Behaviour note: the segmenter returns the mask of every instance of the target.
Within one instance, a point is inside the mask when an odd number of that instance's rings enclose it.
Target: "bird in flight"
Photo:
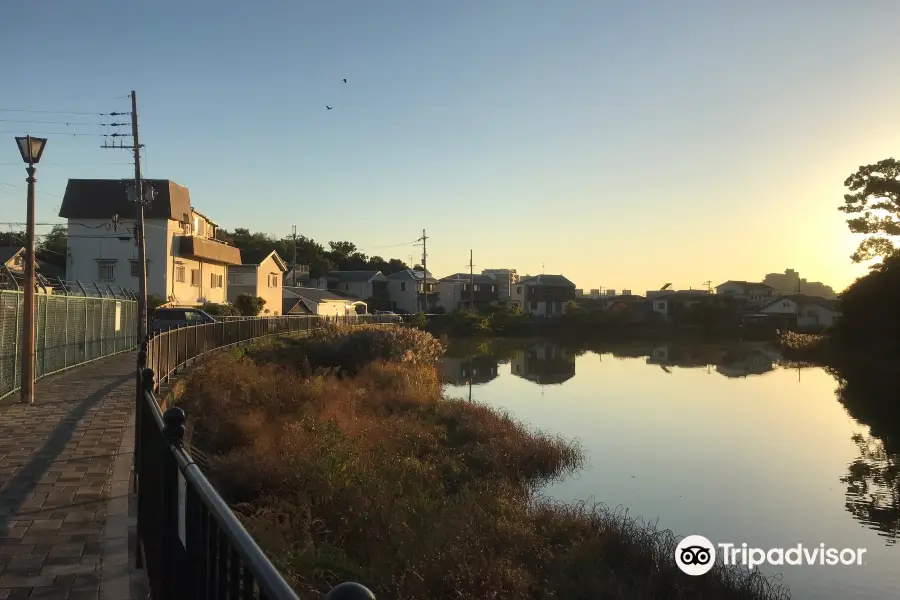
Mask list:
[[[344,82],[342,83],[347,83],[347,79],[345,78],[341,80]]]
[[[326,104],[326,108],[327,110],[331,110],[334,108],[330,106],[328,106]]]

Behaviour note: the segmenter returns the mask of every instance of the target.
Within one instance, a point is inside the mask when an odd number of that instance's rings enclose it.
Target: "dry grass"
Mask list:
[[[763,578],[733,571],[693,578],[681,574],[674,565],[672,536],[598,507],[556,505],[536,498],[536,486],[581,467],[581,449],[563,439],[535,433],[503,414],[476,403],[442,398],[439,376],[425,352],[406,347],[393,362],[384,361],[383,339],[350,346],[332,331],[308,342],[277,341],[248,353],[222,353],[190,371],[181,403],[193,424],[193,439],[213,456],[208,469],[215,484],[303,598],[320,598],[320,591],[343,580],[360,580],[386,599],[682,598],[748,599],[781,597]],[[319,372],[310,374],[310,359],[291,356],[303,348],[316,348]],[[354,376],[336,376],[326,368],[339,367]],[[333,348],[350,348],[347,362]],[[322,363],[322,356],[332,356],[333,364]],[[368,338],[398,334],[367,333]],[[278,363],[258,361],[276,356]]]

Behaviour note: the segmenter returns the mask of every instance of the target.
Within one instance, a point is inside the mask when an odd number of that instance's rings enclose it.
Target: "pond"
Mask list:
[[[766,576],[781,573],[793,599],[880,599],[900,596],[900,549],[895,543],[900,532],[899,422],[882,415],[878,403],[885,401],[884,387],[857,383],[866,375],[852,374],[848,382],[819,367],[793,367],[765,345],[708,345],[646,344],[574,349],[544,341],[492,341],[488,343],[452,343],[442,365],[448,394],[480,401],[505,410],[533,428],[579,441],[589,458],[585,470],[546,487],[544,494],[561,501],[595,501],[652,522],[679,535],[701,534],[712,541],[767,549],[797,547],[866,548],[862,565],[791,565],[759,567]]]

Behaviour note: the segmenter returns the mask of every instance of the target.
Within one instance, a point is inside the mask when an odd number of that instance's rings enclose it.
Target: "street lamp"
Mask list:
[[[34,253],[35,247],[35,166],[39,161],[48,139],[26,136],[15,138],[23,160],[27,165],[27,216],[26,235],[27,239],[25,269],[24,312],[22,339],[20,403],[32,404],[34,400],[35,328],[35,286],[36,282]]]

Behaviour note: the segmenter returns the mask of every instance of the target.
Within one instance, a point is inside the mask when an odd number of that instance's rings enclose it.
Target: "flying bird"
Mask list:
[[[327,110],[331,110],[334,108],[330,106],[328,106],[326,104],[326,108]]]
[[[347,83],[347,79],[345,78],[341,80],[344,82],[342,83]]]

